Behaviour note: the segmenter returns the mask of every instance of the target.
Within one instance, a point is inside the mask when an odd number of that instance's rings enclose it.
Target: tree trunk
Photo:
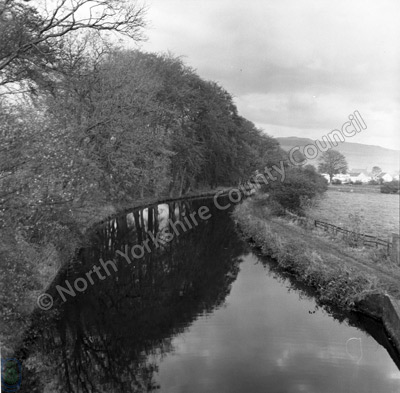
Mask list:
[[[179,192],[179,196],[182,196],[183,192],[183,190],[185,179],[186,171],[186,167],[185,167],[181,175],[180,186]]]

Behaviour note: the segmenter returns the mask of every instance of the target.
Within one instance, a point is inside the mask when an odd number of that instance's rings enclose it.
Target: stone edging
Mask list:
[[[400,302],[387,294],[370,294],[356,304],[357,310],[369,316],[381,320],[388,334],[397,350],[400,352]]]

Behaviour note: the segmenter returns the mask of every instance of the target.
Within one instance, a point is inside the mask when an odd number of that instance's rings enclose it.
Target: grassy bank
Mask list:
[[[387,293],[400,300],[399,284],[400,280],[400,267],[393,264],[376,250],[354,249],[336,239],[333,241],[322,232],[303,228],[284,218],[277,217],[272,214],[265,201],[258,197],[247,200],[236,208],[233,215],[245,237],[261,250],[261,253],[275,259],[280,267],[291,272],[303,282],[315,288],[318,296],[322,303],[328,303],[349,310],[355,310],[358,302],[370,294]]]

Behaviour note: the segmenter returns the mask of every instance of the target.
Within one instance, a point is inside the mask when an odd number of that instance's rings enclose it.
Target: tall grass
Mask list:
[[[248,200],[236,207],[233,216],[245,237],[255,246],[259,248],[262,254],[274,258],[279,266],[293,274],[302,281],[316,289],[318,297],[322,303],[328,303],[346,309],[350,309],[367,294],[379,291],[379,281],[376,276],[353,268],[342,262],[340,257],[332,254],[323,249],[317,249],[303,238],[283,229],[282,224],[276,225],[276,218],[273,218],[273,214],[267,207],[263,208],[261,203]]]

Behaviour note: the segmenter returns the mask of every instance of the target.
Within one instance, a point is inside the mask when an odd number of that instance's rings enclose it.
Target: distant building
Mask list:
[[[383,172],[378,175],[378,180],[379,180],[383,182],[389,182],[393,180],[393,175],[392,177],[389,173]]]
[[[330,182],[330,178],[329,174],[325,173],[322,173],[321,176],[323,176],[328,182],[329,183]]]
[[[368,174],[364,172],[353,171],[349,173],[351,183],[352,182],[357,182],[368,183],[371,179],[371,178]]]
[[[332,180],[340,180],[343,184],[351,182],[350,181],[350,175],[348,174],[337,174],[335,175],[334,175]]]

